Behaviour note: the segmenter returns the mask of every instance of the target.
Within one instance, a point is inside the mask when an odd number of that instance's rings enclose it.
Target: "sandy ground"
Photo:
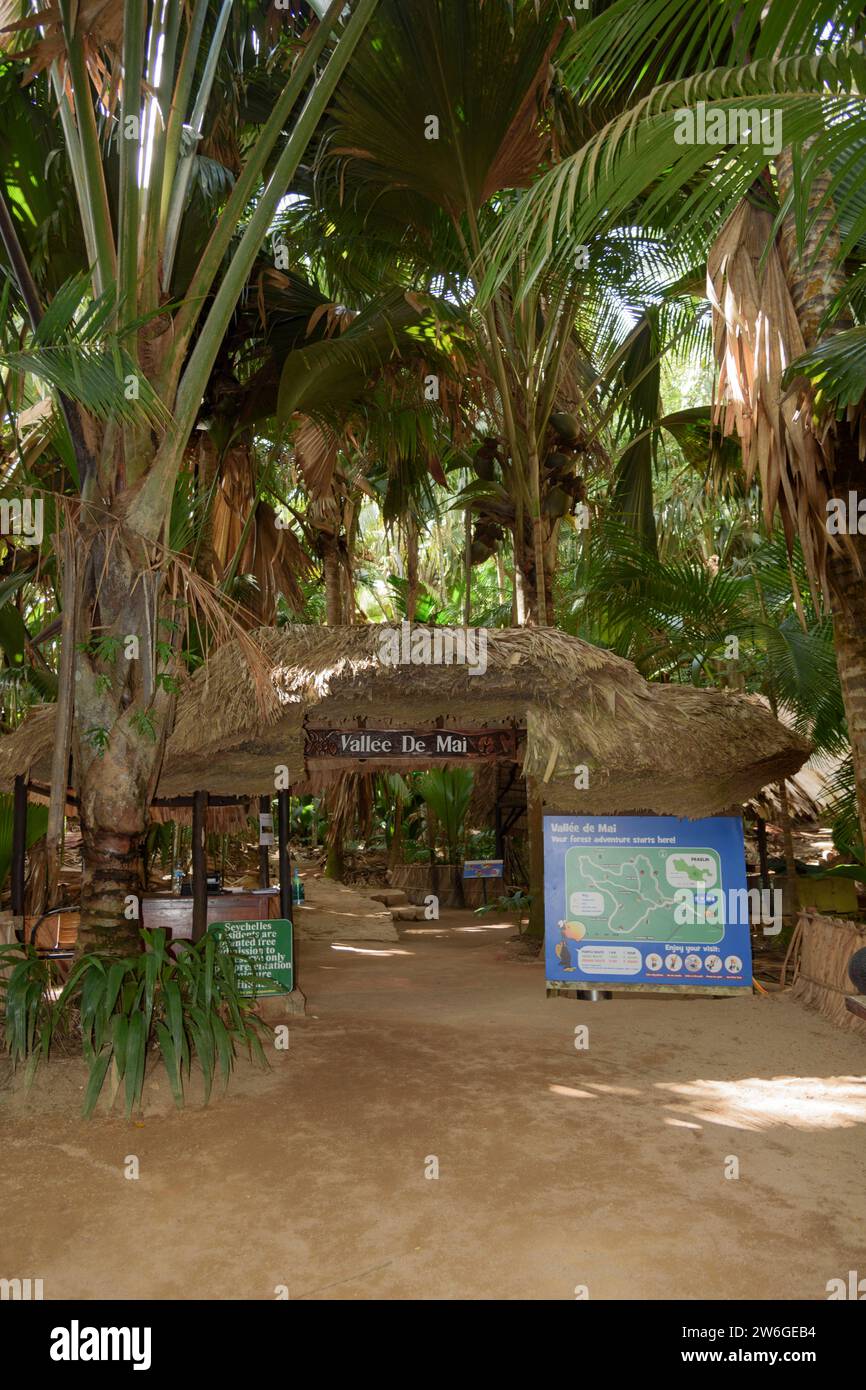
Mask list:
[[[620,998],[595,1004],[545,998],[542,965],[509,962],[502,945],[513,929],[452,912],[441,924],[407,924],[398,944],[301,945],[298,980],[308,997],[309,1016],[290,1023],[290,1046],[265,1074],[244,1064],[226,1097],[176,1113],[157,1072],[143,1117],[79,1119],[81,1063],[55,1062],[25,1102],[8,1086],[2,1099],[0,1276],[43,1278],[45,1298],[272,1299],[285,1289],[291,1299],[566,1299],[584,1285],[592,1298],[825,1298],[827,1280],[866,1270],[864,1155],[866,1040],[838,1032],[785,997],[707,1000]],[[574,1048],[578,1025],[589,1025],[589,1049]],[[123,1176],[129,1155],[139,1159],[139,1179]]]

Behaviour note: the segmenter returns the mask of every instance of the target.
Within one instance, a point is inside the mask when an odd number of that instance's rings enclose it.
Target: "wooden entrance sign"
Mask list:
[[[323,769],[336,765],[345,766],[374,761],[411,767],[430,761],[485,761],[515,758],[517,749],[516,732],[513,728],[476,730],[472,731],[444,728],[421,730],[391,729],[343,729],[309,728],[305,730],[305,760],[308,768]]]

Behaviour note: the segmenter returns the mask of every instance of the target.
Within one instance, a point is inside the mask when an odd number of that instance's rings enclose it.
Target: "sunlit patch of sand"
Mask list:
[[[736,1080],[697,1080],[684,1084],[657,1083],[655,1089],[675,1098],[677,1113],[691,1115],[700,1120],[746,1130],[764,1130],[780,1125],[806,1130],[847,1128],[866,1123],[866,1078],[852,1076],[808,1077],[779,1076],[771,1078],[744,1078]]]

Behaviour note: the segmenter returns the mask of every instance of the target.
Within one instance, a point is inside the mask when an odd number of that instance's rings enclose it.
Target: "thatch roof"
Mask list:
[[[54,704],[34,706],[22,723],[15,731],[0,738],[0,790],[11,790],[15,776],[22,775],[47,784],[50,780],[56,708]]]
[[[290,626],[251,634],[265,655],[276,700],[267,715],[262,713],[255,680],[236,643],[226,643],[190,681],[180,699],[158,794],[169,797],[205,788],[214,794],[258,794],[273,791],[276,767],[286,766],[293,786],[304,780],[304,726],[357,729],[360,720],[372,728],[475,728],[513,725],[525,732],[525,767],[542,781],[545,802],[557,810],[582,813],[649,812],[697,817],[736,807],[763,786],[797,770],[809,754],[808,744],[747,696],[646,683],[630,662],[551,628],[488,630],[485,671],[473,674],[467,665],[385,665],[381,658],[383,636],[395,629],[371,625],[337,628]],[[0,786],[9,786],[16,772],[45,777],[53,738],[52,710],[34,710],[20,730],[0,741]],[[589,789],[574,790],[574,768],[583,763],[589,768]]]

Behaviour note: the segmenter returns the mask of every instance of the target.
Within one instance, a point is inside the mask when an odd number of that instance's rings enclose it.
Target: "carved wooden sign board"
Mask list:
[[[338,729],[307,728],[305,732],[305,759],[308,764],[325,764],[364,761],[419,763],[438,760],[447,761],[511,759],[516,758],[516,732],[513,728],[470,731],[449,729],[420,730],[366,729]]]

